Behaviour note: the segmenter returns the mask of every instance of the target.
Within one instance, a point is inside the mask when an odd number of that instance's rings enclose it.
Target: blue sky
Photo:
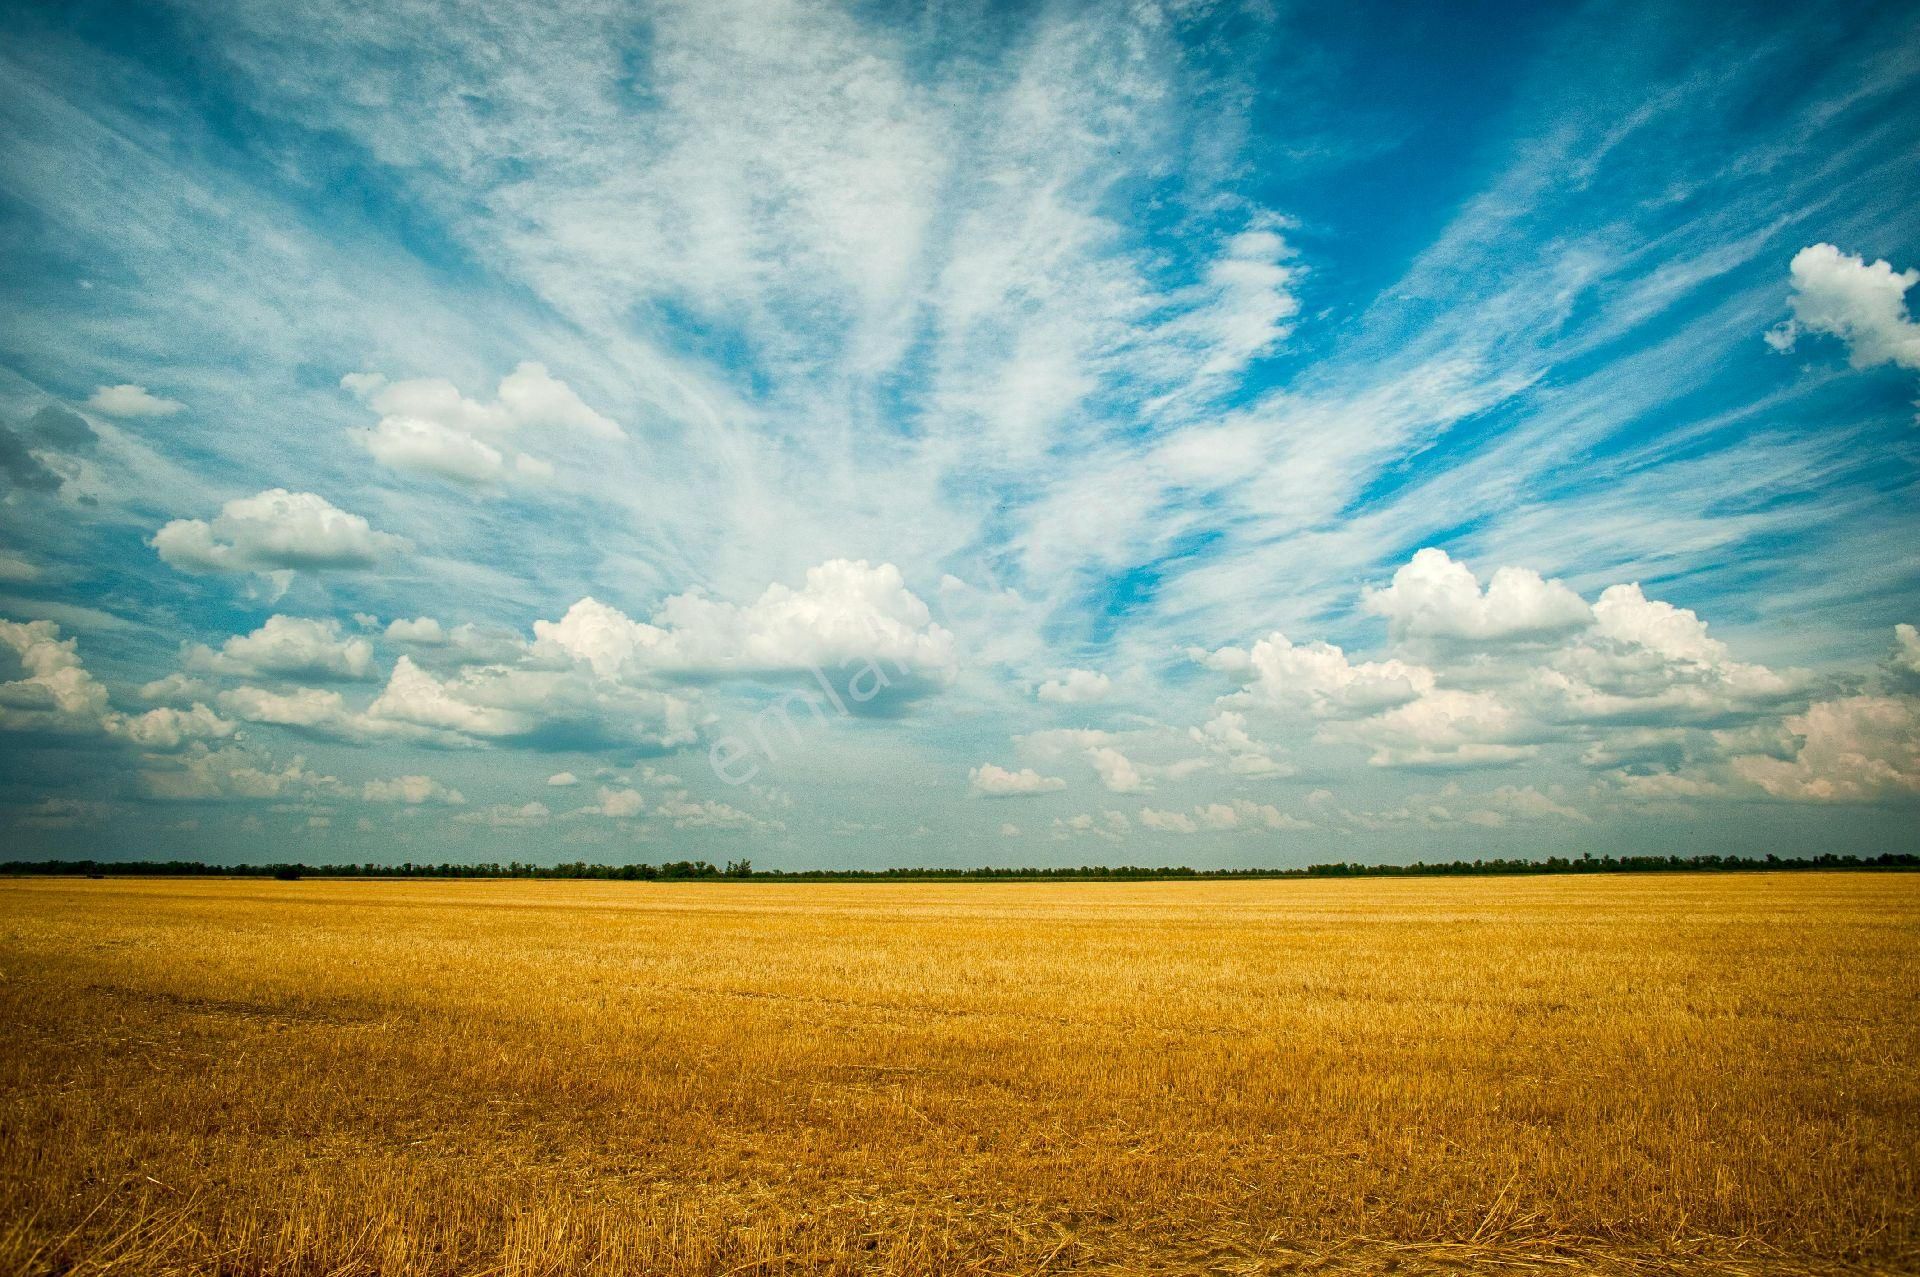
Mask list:
[[[751,859],[760,866],[1119,863],[1257,865],[1576,852],[1913,850],[1920,842],[1920,561],[1915,555],[1920,29],[1913,6],[1369,5],[290,5],[9,6],[0,54],[0,824],[16,854],[271,860]]]

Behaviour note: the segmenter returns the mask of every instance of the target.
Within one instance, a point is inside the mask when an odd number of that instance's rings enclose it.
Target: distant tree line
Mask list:
[[[1825,854],[1810,857],[1644,856],[1525,859],[1490,859],[1398,865],[1337,862],[1286,869],[1200,869],[1184,866],[1106,866],[993,868],[902,867],[877,870],[755,870],[749,860],[730,861],[723,867],[701,860],[613,865],[580,861],[550,865],[527,863],[380,863],[307,865],[303,863],[212,865],[194,861],[121,861],[64,860],[0,862],[0,874],[84,876],[205,876],[255,878],[402,878],[563,879],[630,881],[752,880],[757,881],[1113,881],[1455,876],[1509,876],[1659,872],[1720,872],[1920,869],[1920,855],[1892,853],[1871,857]]]

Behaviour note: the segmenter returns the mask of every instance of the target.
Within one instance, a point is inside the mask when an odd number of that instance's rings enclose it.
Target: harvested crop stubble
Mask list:
[[[1113,884],[857,884],[20,880],[0,882],[0,1268],[24,1272],[372,1274],[1258,1272],[1913,1270],[1920,1247],[1920,877],[1895,873]]]

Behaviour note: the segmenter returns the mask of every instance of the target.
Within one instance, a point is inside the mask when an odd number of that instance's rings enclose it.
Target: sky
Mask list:
[[[862,4],[198,1],[79,3],[0,8],[0,827],[9,856],[334,862],[751,860],[757,868],[1106,864],[1251,866],[1555,855],[1920,851],[1920,321],[1920,10],[1909,4]]]

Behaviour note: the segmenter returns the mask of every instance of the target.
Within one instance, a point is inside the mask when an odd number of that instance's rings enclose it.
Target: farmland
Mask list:
[[[1177,883],[848,884],[35,879],[0,881],[0,1266],[22,1272],[381,1274],[1459,1271],[1908,1271],[1920,1256],[1920,876],[1895,872],[1738,875]]]

